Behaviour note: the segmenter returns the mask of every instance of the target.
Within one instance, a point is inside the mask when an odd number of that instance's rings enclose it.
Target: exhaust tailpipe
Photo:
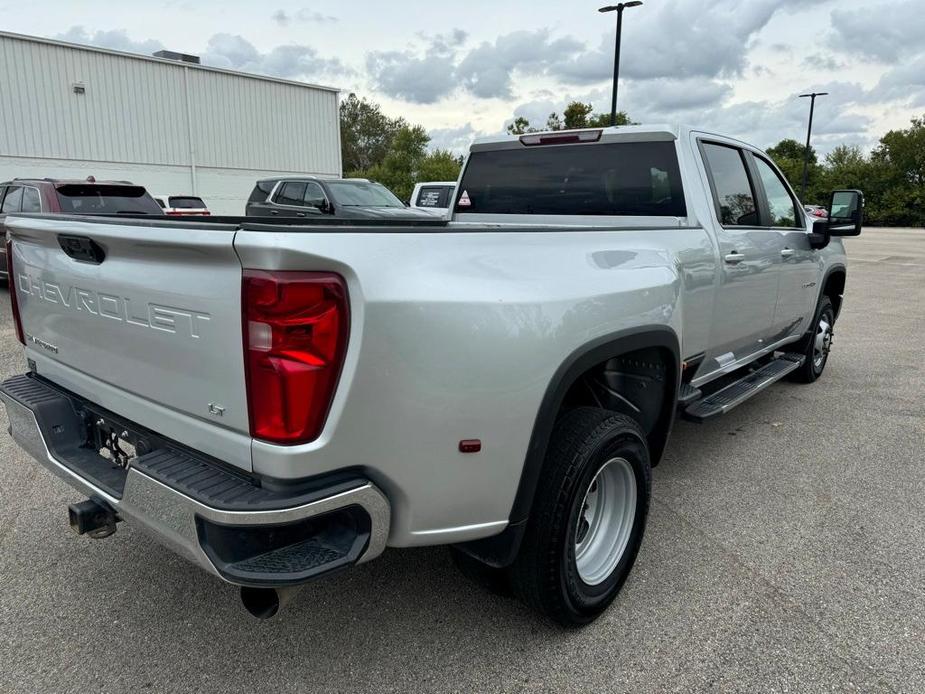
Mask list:
[[[273,588],[262,588],[243,586],[240,592],[241,601],[246,610],[253,616],[259,619],[269,619],[276,615],[299,591],[304,586],[297,586]]]

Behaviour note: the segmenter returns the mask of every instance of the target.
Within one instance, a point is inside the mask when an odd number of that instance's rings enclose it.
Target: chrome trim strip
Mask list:
[[[212,508],[173,489],[134,468],[129,468],[122,499],[117,499],[63,465],[51,454],[32,410],[1,391],[0,396],[6,406],[12,436],[24,451],[53,473],[87,496],[103,500],[114,508],[120,517],[135,521],[152,536],[175,551],[213,574],[221,576],[200,546],[195,521],[196,515],[223,524],[255,525],[276,524],[301,520],[349,506],[359,505],[369,514],[371,525],[369,544],[356,563],[363,563],[377,557],[385,549],[390,526],[390,507],[387,497],[370,481],[356,488],[306,504],[289,508],[257,511],[234,511]]]

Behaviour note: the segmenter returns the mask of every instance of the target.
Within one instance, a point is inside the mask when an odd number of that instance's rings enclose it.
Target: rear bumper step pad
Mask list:
[[[10,378],[0,385],[0,397],[6,406],[13,438],[33,458],[87,496],[111,508],[118,517],[142,524],[166,545],[206,569],[240,585],[273,586],[299,583],[329,571],[376,557],[385,547],[391,519],[388,499],[372,482],[353,473],[336,473],[309,480],[297,487],[266,488],[261,481],[185,449],[31,374]],[[155,449],[131,459],[125,468],[102,456],[92,443],[91,428],[100,412]]]

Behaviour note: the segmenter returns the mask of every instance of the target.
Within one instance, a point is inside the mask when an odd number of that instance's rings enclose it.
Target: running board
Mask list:
[[[784,377],[801,366],[805,359],[804,354],[786,353],[758,369],[747,374],[737,381],[704,398],[693,403],[683,410],[683,417],[692,421],[701,422],[712,417],[725,413]]]

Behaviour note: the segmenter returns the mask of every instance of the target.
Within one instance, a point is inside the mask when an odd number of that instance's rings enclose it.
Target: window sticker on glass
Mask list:
[[[440,207],[440,203],[441,191],[437,189],[430,189],[428,190],[424,189],[421,194],[419,204],[422,207]]]
[[[460,206],[470,206],[471,202],[467,191],[463,191],[457,203],[459,207]]]

